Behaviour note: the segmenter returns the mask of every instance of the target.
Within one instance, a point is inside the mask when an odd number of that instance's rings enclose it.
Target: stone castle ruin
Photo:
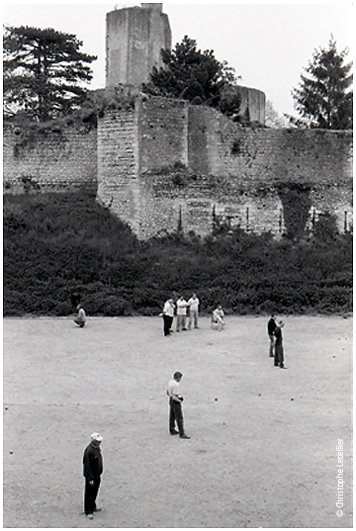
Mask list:
[[[287,233],[297,236],[306,230],[312,232],[321,216],[332,216],[340,233],[352,231],[352,131],[338,131],[265,128],[265,95],[261,91],[246,87],[238,87],[241,100],[241,118],[248,117],[249,125],[242,126],[209,107],[194,105],[182,100],[146,96],[140,92],[140,85],[148,79],[153,66],[161,66],[160,48],[171,48],[171,32],[168,17],[162,11],[162,4],[141,4],[141,6],[114,10],[106,15],[106,91],[120,90],[125,96],[123,104],[115,108],[109,108],[99,117],[96,129],[74,126],[62,131],[53,130],[45,135],[40,133],[24,138],[22,132],[10,126],[4,126],[4,189],[7,194],[27,191],[59,191],[89,186],[95,189],[97,200],[128,224],[140,239],[181,231],[187,235],[190,231],[203,236],[209,234],[218,226],[238,227],[258,234],[269,231],[277,237]]]

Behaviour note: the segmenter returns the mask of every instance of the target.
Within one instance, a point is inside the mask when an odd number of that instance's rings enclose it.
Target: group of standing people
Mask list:
[[[176,316],[176,332],[185,331],[195,328],[199,328],[198,323],[200,301],[194,292],[188,301],[186,301],[183,296],[179,296],[176,303],[173,298],[169,298],[164,305],[162,314],[160,314],[163,318],[163,331],[165,337],[173,334],[173,321]],[[223,330],[225,326],[223,306],[218,305],[212,313],[211,318],[211,327],[219,331]]]
[[[198,328],[199,300],[195,293],[193,293],[190,299],[186,301],[183,296],[179,296],[175,304],[173,297],[169,299],[165,302],[162,315],[163,317],[163,331],[165,336],[168,336],[173,333],[172,329],[174,317],[176,316],[176,332],[185,331],[190,330],[194,325],[194,328]]]
[[[277,321],[276,315],[272,314],[268,322],[267,327],[267,331],[269,338],[270,342],[269,351],[269,356],[274,358],[274,366],[279,367],[285,369],[284,362],[284,352],[282,330],[284,326],[284,322],[281,320]]]

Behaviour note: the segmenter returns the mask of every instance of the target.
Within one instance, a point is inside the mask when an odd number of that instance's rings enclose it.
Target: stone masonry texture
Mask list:
[[[145,239],[154,235],[175,232],[180,226],[186,234],[191,231],[201,235],[210,234],[216,221],[258,233],[269,231],[278,236],[286,232],[286,191],[296,189],[294,209],[301,208],[300,198],[305,195],[309,203],[305,227],[311,229],[321,213],[334,215],[340,232],[352,230],[352,132],[315,130],[249,128],[239,126],[211,108],[190,105],[185,102],[160,98],[138,98],[130,120],[137,125],[135,131],[131,130],[132,159],[119,176],[112,178],[110,187],[112,198],[111,207],[116,214],[133,226],[139,237]],[[122,175],[126,175],[132,171],[131,180],[126,180],[125,191],[122,190]],[[105,186],[99,183],[109,172],[98,172],[99,188],[104,191]],[[123,134],[128,139],[128,132],[115,133],[110,125],[111,135]]]
[[[162,48],[171,49],[171,31],[168,16],[162,12],[162,4],[155,4],[149,3],[138,6],[115,10],[106,14],[106,87],[121,85],[140,85],[148,80],[153,67],[161,67],[162,63],[160,52]]]
[[[3,184],[5,193],[16,193],[42,191],[64,191],[79,188],[84,186],[93,190],[97,188],[97,131],[83,126],[62,127],[47,129],[27,129],[5,125],[3,135]]]
[[[277,237],[288,231],[292,217],[300,217],[304,229],[311,230],[322,214],[334,215],[339,232],[352,231],[352,131],[253,128],[240,126],[209,107],[191,105],[184,101],[140,96],[127,108],[106,110],[103,117],[99,118],[97,129],[87,130],[81,127],[28,135],[9,126],[4,129],[4,193],[23,193],[25,185],[36,191],[73,189],[83,186],[97,187],[97,199],[117,216],[129,224],[140,239],[174,232],[181,228],[186,235],[191,231],[203,236],[211,233],[215,224],[224,223],[257,234],[270,231]]]

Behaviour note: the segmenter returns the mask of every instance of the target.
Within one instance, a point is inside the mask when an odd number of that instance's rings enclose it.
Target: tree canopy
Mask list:
[[[9,115],[22,113],[30,118],[43,122],[50,119],[66,115],[80,104],[85,96],[86,92],[83,84],[91,82],[92,76],[90,65],[97,57],[80,52],[83,43],[77,39],[75,35],[59,32],[50,28],[45,29],[23,26],[17,28],[6,26],[3,43],[4,101],[5,114]]]
[[[201,51],[197,49],[197,42],[185,35],[181,43],[177,43],[173,50],[163,49],[161,54],[164,67],[158,68],[154,67],[150,77],[150,82],[143,85],[143,90],[150,94],[186,99],[195,104],[204,104],[216,108],[225,114],[234,118],[239,114],[240,98],[237,90],[234,69],[228,66],[226,61],[221,62],[216,59],[212,50]]]
[[[327,48],[322,48],[314,51],[313,57],[305,71],[306,75],[301,74],[301,81],[298,87],[292,90],[292,95],[296,103],[296,108],[300,115],[308,120],[309,124],[313,127],[331,129],[351,129],[353,125],[353,93],[350,89],[354,78],[350,73],[352,66],[352,62],[345,64],[345,58],[348,53],[347,49],[337,52],[336,42],[331,35]]]

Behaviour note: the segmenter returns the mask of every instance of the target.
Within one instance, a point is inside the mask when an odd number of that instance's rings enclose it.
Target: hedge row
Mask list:
[[[209,312],[218,303],[222,303],[227,312],[239,314],[267,313],[273,311],[280,313],[347,313],[352,311],[352,235],[336,236],[333,231],[316,231],[323,236],[307,241],[296,242],[285,239],[276,242],[269,233],[258,236],[238,231],[223,231],[204,239],[191,234],[187,237],[177,234],[163,238],[154,238],[147,242],[139,242],[128,227],[95,202],[95,198],[83,192],[59,194],[45,194],[4,197],[4,315],[69,315],[73,310],[73,296],[79,298],[90,315],[151,315],[159,313],[166,297],[182,294],[188,298],[194,290],[202,301],[202,312]]]

